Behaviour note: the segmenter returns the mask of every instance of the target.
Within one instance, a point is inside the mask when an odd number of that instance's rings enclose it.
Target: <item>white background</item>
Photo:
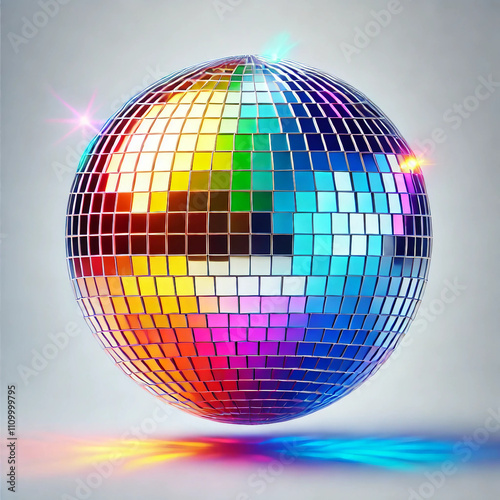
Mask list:
[[[2,316],[2,392],[8,384],[16,384],[19,439],[52,435],[117,437],[153,414],[158,402],[115,368],[92,336],[75,303],[65,264],[64,222],[67,199],[78,157],[91,135],[80,130],[61,139],[74,125],[49,121],[74,117],[54,93],[78,110],[84,110],[95,91],[94,119],[105,121],[125,100],[160,77],[192,64],[228,55],[262,53],[278,34],[286,33],[296,45],[286,57],[334,74],[352,84],[374,101],[393,121],[417,152],[427,143],[425,174],[433,217],[434,253],[420,320],[410,329],[408,341],[376,376],[352,394],[324,410],[295,421],[263,427],[236,427],[209,422],[174,410],[150,437],[167,437],[287,433],[412,434],[421,436],[452,433],[458,438],[482,426],[490,410],[497,411],[500,403],[500,337],[498,327],[498,218],[500,85],[482,91],[482,100],[471,98],[483,77],[499,83],[500,3],[495,1],[433,1],[221,0],[152,1],[71,0],[55,4],[50,16],[41,14],[43,1],[11,0],[2,4]],[[254,464],[172,462],[136,473],[115,473],[92,492],[91,499],[237,499],[239,494],[261,499],[405,499],[427,479],[423,474],[401,474],[373,469],[288,467],[261,491],[247,481],[259,468]],[[496,500],[500,483],[492,468],[473,469],[465,467],[434,492],[434,498]],[[35,481],[19,465],[18,498],[46,500],[75,494],[76,479],[86,476],[81,470]],[[63,331],[73,321],[82,330],[46,363],[32,359],[52,341],[48,335]],[[394,11],[383,27],[374,13],[390,8]],[[30,31],[25,25],[35,21],[42,26]],[[454,294],[449,285],[454,282],[461,286]],[[454,105],[464,106],[463,117]]]

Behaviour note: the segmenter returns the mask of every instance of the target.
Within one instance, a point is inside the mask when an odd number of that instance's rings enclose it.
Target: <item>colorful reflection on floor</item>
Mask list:
[[[411,436],[373,436],[293,435],[249,437],[194,437],[183,439],[112,439],[94,436],[83,439],[56,435],[46,435],[40,438],[22,440],[24,473],[30,476],[40,476],[57,475],[97,466],[118,468],[125,472],[156,466],[169,462],[185,460],[198,461],[223,461],[233,463],[257,463],[278,461],[285,465],[303,466],[307,464],[315,466],[356,466],[387,469],[404,472],[419,471],[423,468],[449,462],[456,464],[473,465],[500,463],[500,440],[494,440],[491,436],[483,443],[465,435],[433,437]]]

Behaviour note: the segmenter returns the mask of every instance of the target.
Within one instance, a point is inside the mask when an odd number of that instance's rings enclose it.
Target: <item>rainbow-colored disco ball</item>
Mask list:
[[[101,345],[123,371],[150,392],[184,411],[215,421],[242,424],[259,424],[285,421],[317,411],[352,391],[378,369],[400,342],[417,310],[425,285],[431,250],[431,221],[423,177],[417,160],[397,129],[377,107],[355,88],[325,73],[288,61],[275,62],[258,56],[237,56],[212,61],[172,74],[144,90],[119,110],[104,126],[82,157],[72,188],[67,211],[67,249],[69,268],[79,305]]]

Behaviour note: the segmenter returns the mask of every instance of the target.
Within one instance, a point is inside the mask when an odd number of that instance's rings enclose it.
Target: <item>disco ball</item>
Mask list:
[[[372,102],[350,85],[323,72],[288,61],[277,62],[257,56],[240,56],[215,60],[177,72],[157,82],[133,98],[107,122],[82,156],[70,195],[67,213],[67,250],[69,269],[80,307],[103,348],[126,374],[154,395],[187,412],[219,422],[253,424],[281,422],[317,411],[346,395],[376,371],[395,349],[416,313],[426,281],[431,250],[431,221],[423,177],[417,159],[393,124]]]

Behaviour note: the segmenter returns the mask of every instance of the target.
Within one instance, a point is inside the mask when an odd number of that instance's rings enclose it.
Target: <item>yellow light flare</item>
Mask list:
[[[400,165],[402,172],[407,173],[417,172],[420,171],[422,166],[429,164],[426,160],[422,158],[413,156],[408,156],[404,158],[403,156],[404,160],[400,162]]]

